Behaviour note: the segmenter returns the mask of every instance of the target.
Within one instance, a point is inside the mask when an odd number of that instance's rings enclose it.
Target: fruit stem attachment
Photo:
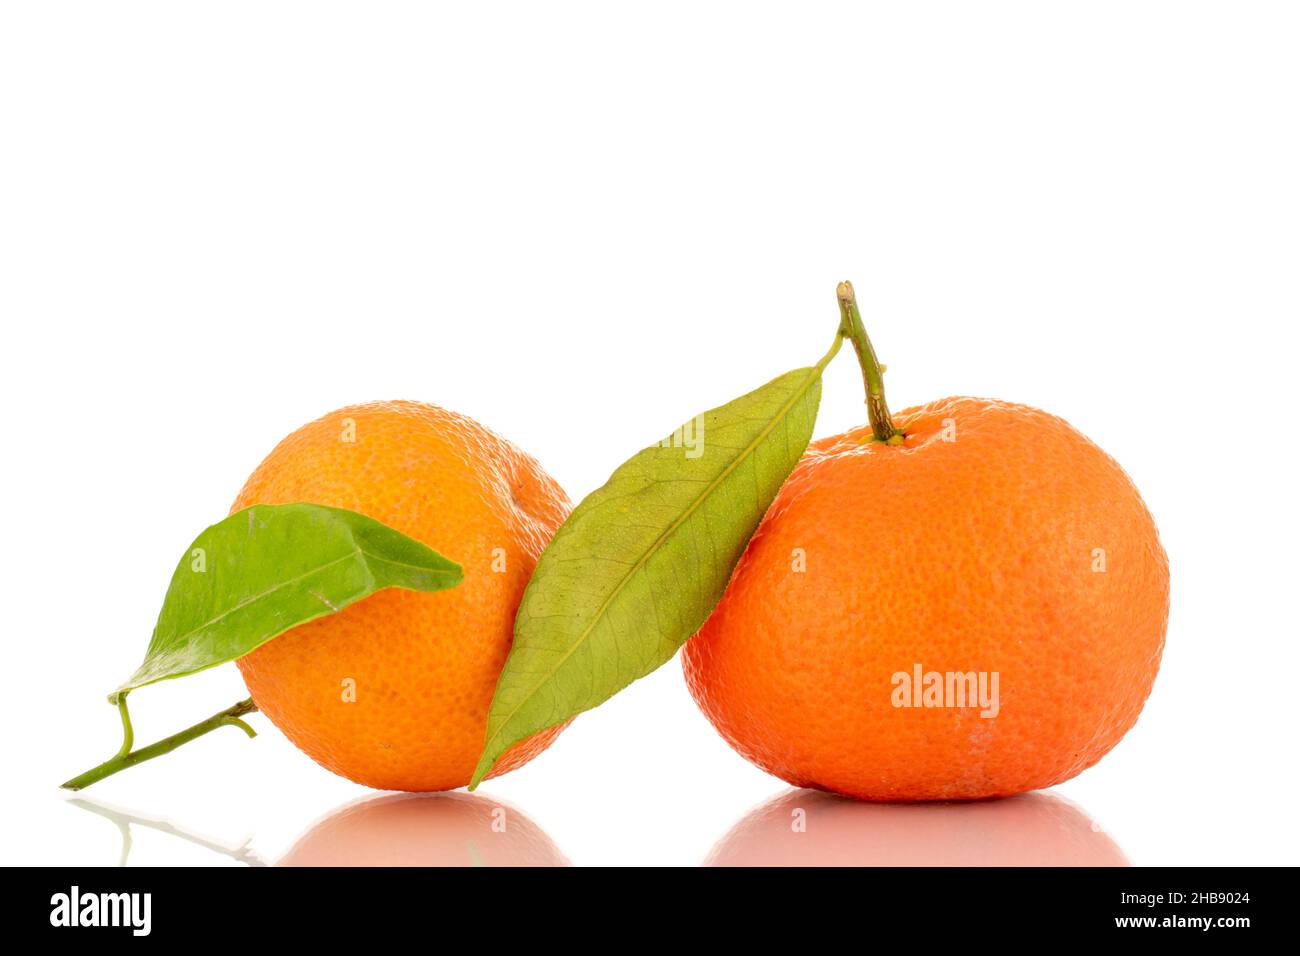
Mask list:
[[[884,395],[883,371],[865,329],[851,282],[843,281],[837,286],[837,297],[841,315],[840,334],[852,342],[858,358],[864,382],[868,412],[874,438],[879,441],[894,444],[901,442],[902,434],[894,426]]]
[[[129,755],[133,747],[134,741],[133,729],[126,701],[127,694],[123,692],[117,696],[116,701],[123,727],[123,742],[116,756],[123,757]]]
[[[256,737],[256,731],[239,718],[259,710],[251,698],[243,700],[191,727],[148,746],[132,751],[133,732],[125,700],[127,694],[122,693],[115,699],[123,721],[124,745],[113,758],[61,784],[62,789],[80,790],[107,777],[133,766],[169,752],[186,743],[223,726],[234,726],[240,728],[250,737]]]

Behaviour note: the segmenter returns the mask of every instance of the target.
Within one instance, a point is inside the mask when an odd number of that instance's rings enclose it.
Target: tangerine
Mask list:
[[[256,705],[293,743],[327,769],[373,788],[411,791],[447,790],[467,785],[483,745],[489,704],[512,642],[515,612],[538,556],[571,508],[565,493],[533,458],[470,418],[422,402],[398,401],[350,406],[328,414],[287,436],[253,472],[232,507],[232,512],[257,504],[309,502],[358,511],[412,537],[464,566],[464,579],[457,587],[431,594],[388,588],[334,614],[293,628],[236,661]],[[494,768],[494,776],[520,766],[545,748],[563,728],[555,726],[515,745]]]
[[[889,416],[871,343],[862,334],[854,339],[867,377],[872,424],[813,443],[783,486],[751,540],[714,614],[684,648],[683,665],[691,694],[722,736],[746,758],[790,783],[872,800],[956,800],[1013,794],[1058,784],[1097,762],[1133,726],[1153,685],[1164,643],[1168,611],[1168,563],[1153,520],[1131,480],[1111,457],[1060,418],[1026,406],[969,397],[949,398]],[[841,303],[861,327],[850,286]]]

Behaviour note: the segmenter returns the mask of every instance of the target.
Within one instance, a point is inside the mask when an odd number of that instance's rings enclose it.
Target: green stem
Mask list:
[[[256,732],[240,717],[258,710],[251,698],[242,701],[185,730],[138,750],[130,751],[133,735],[125,701],[126,694],[122,694],[116,701],[123,720],[125,741],[122,748],[113,758],[63,783],[62,788],[77,791],[116,773],[171,751],[184,744],[223,726],[235,726],[246,732],[249,737],[256,737]]]
[[[840,333],[853,343],[863,375],[869,417],[874,437],[878,441],[896,444],[902,442],[902,434],[894,425],[884,396],[883,371],[864,327],[851,282],[845,281],[838,285],[837,294],[841,315]]]
[[[133,729],[126,703],[127,692],[123,692],[117,696],[116,702],[120,715],[123,727],[123,743],[116,756],[123,757],[129,755],[133,747],[134,739]]]
[[[840,350],[845,336],[841,330],[836,335],[833,345],[818,363],[815,367],[819,374],[823,372],[827,366]]]

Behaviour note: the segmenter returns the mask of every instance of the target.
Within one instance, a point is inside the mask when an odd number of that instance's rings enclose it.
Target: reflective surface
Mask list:
[[[326,815],[308,828],[281,859],[271,864],[245,840],[236,846],[192,831],[167,821],[80,797],[66,802],[114,822],[122,838],[118,866],[127,866],[131,861],[134,829],[154,830],[250,866],[328,867],[343,866],[415,866],[438,867],[477,866],[509,867],[514,866],[546,867],[571,865],[549,836],[518,809],[502,802],[463,792],[420,794],[386,794],[349,802]]]
[[[549,836],[520,811],[504,803],[464,792],[425,794],[394,794],[363,799],[335,810],[304,833],[276,865],[283,866],[566,866],[571,865]]]
[[[1077,806],[1056,795],[1040,792],[996,800],[943,804],[869,804],[820,791],[793,790],[747,813],[716,845],[704,863],[711,866],[1129,866],[1128,860],[1120,847]]]

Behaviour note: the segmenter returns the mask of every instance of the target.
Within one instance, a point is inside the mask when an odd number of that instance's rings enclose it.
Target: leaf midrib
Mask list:
[[[488,740],[488,746],[495,742],[524,705],[534,697],[538,689],[553,677],[576,650],[585,643],[612,603],[622,591],[630,579],[649,559],[695,512],[701,503],[750,456],[762,440],[788,415],[794,404],[806,394],[811,384],[821,377],[823,366],[809,367],[810,374],[804,383],[760,432],[726,468],[693,500],[688,508],[649,546],[638,560],[630,566],[608,597],[604,600],[578,638],[541,680],[534,683],[527,695],[511,710]]]

